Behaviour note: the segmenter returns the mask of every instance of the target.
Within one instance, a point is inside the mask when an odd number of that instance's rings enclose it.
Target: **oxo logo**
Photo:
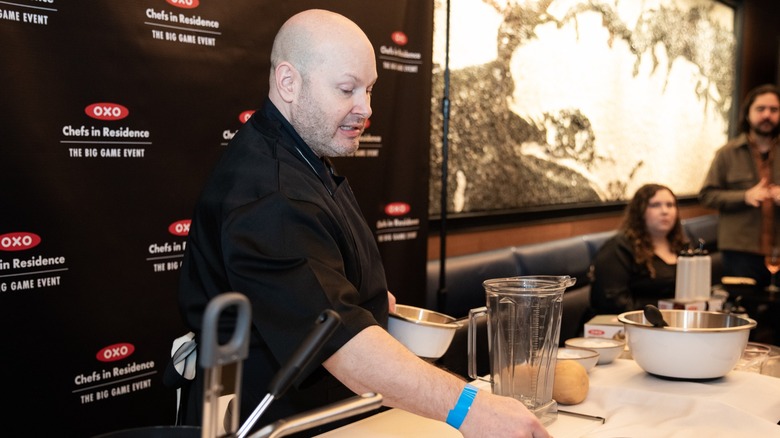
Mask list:
[[[26,232],[13,232],[0,235],[0,250],[5,251],[18,251],[30,249],[41,243],[41,239],[37,234]]]
[[[190,228],[191,220],[187,219],[183,219],[185,220],[180,220],[173,223],[169,225],[168,230],[171,234],[178,236],[187,236]]]
[[[252,110],[248,110],[239,114],[239,118],[238,116],[240,122],[243,123],[247,122],[254,113],[256,111]]]
[[[123,119],[129,115],[129,111],[125,106],[114,103],[94,103],[85,107],[85,112],[89,117],[100,120],[119,120]]]
[[[123,359],[129,357],[133,353],[135,349],[134,345],[127,343],[119,343],[110,345],[98,351],[96,358],[102,362],[109,362]]]
[[[168,3],[174,6],[181,8],[187,9],[191,9],[195,8],[199,6],[199,0],[166,0],[167,2]]]
[[[394,202],[386,205],[384,210],[387,215],[394,216],[398,216],[406,214],[410,212],[411,208],[409,204],[402,202]]]
[[[400,46],[405,46],[408,42],[408,38],[407,36],[404,32],[398,31],[391,33],[391,40],[396,44]]]

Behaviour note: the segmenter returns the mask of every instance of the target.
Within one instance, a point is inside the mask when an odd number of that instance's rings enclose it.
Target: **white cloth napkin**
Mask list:
[[[780,425],[776,425],[780,417],[780,379],[753,373],[732,371],[722,378],[705,382],[675,381],[658,378],[645,373],[633,360],[618,359],[611,364],[597,366],[591,372],[591,387],[586,400],[581,404],[562,408],[576,412],[602,416],[607,419],[604,424],[587,433],[580,435],[567,435],[591,438],[624,437],[643,438],[688,438],[692,436],[711,437],[780,437]]]

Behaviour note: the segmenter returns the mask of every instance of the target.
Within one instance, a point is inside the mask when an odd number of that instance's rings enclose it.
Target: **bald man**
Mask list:
[[[257,426],[358,394],[375,392],[383,395],[384,404],[451,424],[468,437],[547,437],[548,433],[520,401],[479,391],[474,396],[464,381],[418,358],[386,332],[388,312],[395,302],[388,290],[378,247],[345,178],[334,173],[327,157],[349,155],[359,148],[359,138],[371,113],[371,92],[377,77],[374,49],[364,32],[345,16],[322,10],[308,10],[291,17],[280,29],[272,45],[269,98],[233,138],[209,179],[195,208],[181,272],[179,298],[186,324],[199,336],[204,307],[211,298],[227,290],[247,294],[252,304],[252,338],[249,356],[243,366],[241,419],[242,423],[266,395],[269,382],[311,330],[314,320],[327,308],[339,313],[342,323],[297,383],[282,397],[272,403]],[[197,377],[184,404],[186,424],[201,424],[203,376]],[[461,407],[450,414],[460,399]]]

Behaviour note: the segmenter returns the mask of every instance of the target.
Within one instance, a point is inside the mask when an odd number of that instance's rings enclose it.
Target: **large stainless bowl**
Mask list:
[[[669,325],[665,327],[654,327],[645,318],[642,310],[621,313],[617,319],[625,325],[628,344],[633,357],[641,368],[647,372],[658,376],[683,379],[709,379],[722,377],[728,373],[739,360],[748,340],[750,330],[756,326],[756,322],[750,318],[710,311],[678,310],[661,310],[664,319]]]
[[[419,357],[430,359],[438,359],[445,353],[449,346],[459,325],[453,317],[434,311],[412,306],[396,304],[394,312],[390,314],[388,325],[389,333]]]

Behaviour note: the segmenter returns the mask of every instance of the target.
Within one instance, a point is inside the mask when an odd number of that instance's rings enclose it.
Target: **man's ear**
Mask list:
[[[295,67],[286,62],[282,62],[275,68],[275,77],[276,87],[281,98],[286,102],[292,102],[297,95],[300,85],[300,75]]]

